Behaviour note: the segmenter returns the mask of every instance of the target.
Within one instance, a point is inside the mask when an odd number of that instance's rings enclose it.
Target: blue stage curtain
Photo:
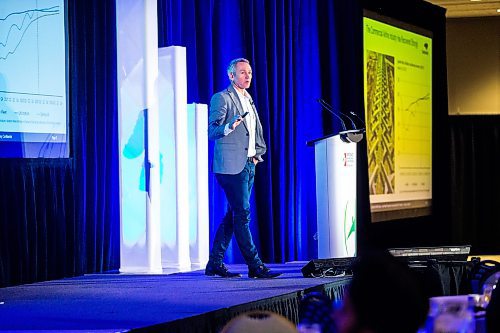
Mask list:
[[[264,128],[268,151],[264,156],[265,162],[257,166],[256,182],[252,199],[252,217],[251,228],[261,256],[265,262],[280,262],[309,259],[317,255],[314,155],[314,148],[306,146],[306,142],[323,136],[325,125],[331,132],[337,129],[328,114],[324,113],[316,102],[319,97],[338,97],[338,68],[336,56],[335,25],[333,6],[327,2],[310,0],[306,1],[295,0],[267,1],[263,0],[241,1],[230,0],[212,1],[178,0],[158,0],[159,24],[159,47],[178,45],[187,47],[188,102],[209,104],[211,95],[229,85],[225,68],[231,59],[241,57],[249,59],[253,69],[253,83],[249,90],[254,99]],[[210,223],[211,239],[224,213],[226,203],[224,194],[210,173]],[[227,262],[243,262],[236,245],[227,252]],[[319,41],[320,36],[330,38],[323,42]],[[341,102],[336,99],[334,105]]]
[[[74,152],[75,178],[73,182],[81,197],[77,204],[77,221],[81,224],[81,230],[74,235],[74,246],[84,246],[84,252],[75,259],[82,263],[84,272],[101,272],[119,268],[120,225],[119,214],[119,151],[118,132],[116,46],[116,17],[114,0],[94,0],[86,1],[70,0],[70,63],[71,101],[74,124],[72,128],[74,139]]]
[[[0,287],[10,285],[65,277],[119,268],[118,147],[116,97],[116,29],[114,1],[90,0],[82,1],[68,0],[69,23],[69,74],[71,158],[67,159],[0,159],[0,166]]]

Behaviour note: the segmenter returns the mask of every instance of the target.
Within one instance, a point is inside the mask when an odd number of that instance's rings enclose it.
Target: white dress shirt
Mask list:
[[[248,112],[248,115],[244,119],[246,125],[249,132],[249,140],[248,157],[252,157],[256,155],[256,151],[255,147],[256,141],[256,116],[254,110],[252,106],[253,102],[248,92],[240,93],[237,89],[237,93],[244,112]]]

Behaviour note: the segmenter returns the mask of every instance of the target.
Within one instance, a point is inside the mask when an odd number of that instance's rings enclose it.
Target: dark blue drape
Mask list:
[[[363,77],[362,24],[363,8],[430,30],[434,33],[433,76],[433,131],[445,135],[447,115],[444,10],[423,1],[415,0],[406,3],[412,10],[407,10],[399,0],[350,0],[320,1],[312,0],[240,1],[234,0],[204,1],[158,0],[160,46],[180,45],[187,47],[188,81],[188,102],[209,103],[210,95],[228,85],[225,67],[231,58],[244,57],[250,59],[254,72],[254,81],[250,90],[256,102],[266,134],[265,138],[269,147],[265,163],[257,167],[252,228],[264,260],[279,262],[316,257],[316,215],[314,165],[314,150],[305,146],[305,141],[338,132],[339,123],[315,104],[315,98],[322,97],[330,101],[338,112],[354,111],[363,119]],[[433,143],[434,184],[441,184],[434,189],[434,210],[432,216],[418,220],[379,224],[370,224],[365,141],[358,145],[358,251],[373,246],[417,246],[422,243],[422,234],[426,243],[443,243],[449,240],[449,163],[448,142],[441,138]],[[210,220],[212,234],[221,219],[224,209],[224,196],[211,175],[210,180]],[[242,261],[232,252],[228,252],[229,261]]]
[[[67,8],[69,15],[69,70],[71,159],[0,159],[0,286],[73,276],[91,272],[100,272],[119,267],[119,227],[117,154],[118,148],[116,98],[116,46],[115,1],[90,0],[86,1],[69,0]]]
[[[324,119],[330,121],[314,100],[332,95],[338,96],[338,84],[322,85],[321,81],[338,82],[333,7],[320,1],[267,1],[263,0],[247,1],[222,0],[210,1],[159,0],[159,46],[181,45],[187,47],[188,85],[188,102],[208,104],[213,93],[226,87],[229,83],[225,69],[231,59],[241,57],[249,59],[253,68],[254,78],[250,89],[263,124],[268,151],[263,164],[258,165],[253,200],[253,208],[251,225],[256,243],[264,260],[268,262],[280,262],[310,258],[316,255],[317,245],[315,240],[316,220],[314,161],[314,148],[306,146],[306,141],[322,137]],[[210,180],[210,228],[212,236],[225,211],[225,197],[212,174]],[[238,251],[228,250],[229,262],[241,262]],[[333,37],[320,43],[319,36]],[[323,95],[322,90],[330,90]]]
[[[84,272],[101,272],[119,267],[119,220],[118,125],[116,71],[116,20],[114,0],[98,1],[100,0],[84,1],[71,0],[70,5],[70,44],[72,49],[70,53],[71,66],[70,75],[73,118],[74,122],[73,131],[75,151],[74,156],[76,178],[73,182],[80,192],[78,222],[83,223],[80,238],[75,239],[76,245],[86,245],[85,252],[79,258],[84,265]]]

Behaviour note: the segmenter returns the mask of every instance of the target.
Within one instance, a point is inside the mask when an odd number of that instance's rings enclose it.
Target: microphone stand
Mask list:
[[[322,99],[317,99],[318,103],[325,109],[330,113],[340,120],[341,124],[343,130],[339,132],[340,137],[342,141],[349,143],[351,142],[356,143],[360,142],[364,137],[365,128],[358,129],[353,119],[347,115],[343,113],[337,114],[333,109],[331,105],[330,105]],[[340,115],[344,116],[351,122],[352,129],[348,130],[347,129],[344,121]]]

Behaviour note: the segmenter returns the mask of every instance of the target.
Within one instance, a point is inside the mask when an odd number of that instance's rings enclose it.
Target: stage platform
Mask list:
[[[0,288],[0,331],[18,331],[22,330],[50,332],[128,332],[218,332],[227,321],[238,314],[255,309],[269,310],[283,315],[293,321],[297,321],[299,300],[303,294],[313,291],[322,291],[333,299],[341,298],[351,277],[304,278],[300,271],[306,262],[268,266],[284,274],[277,279],[251,279],[247,277],[246,265],[229,265],[230,269],[244,274],[243,278],[227,279],[205,276],[202,271],[164,275],[94,274],[79,277],[4,288]]]

